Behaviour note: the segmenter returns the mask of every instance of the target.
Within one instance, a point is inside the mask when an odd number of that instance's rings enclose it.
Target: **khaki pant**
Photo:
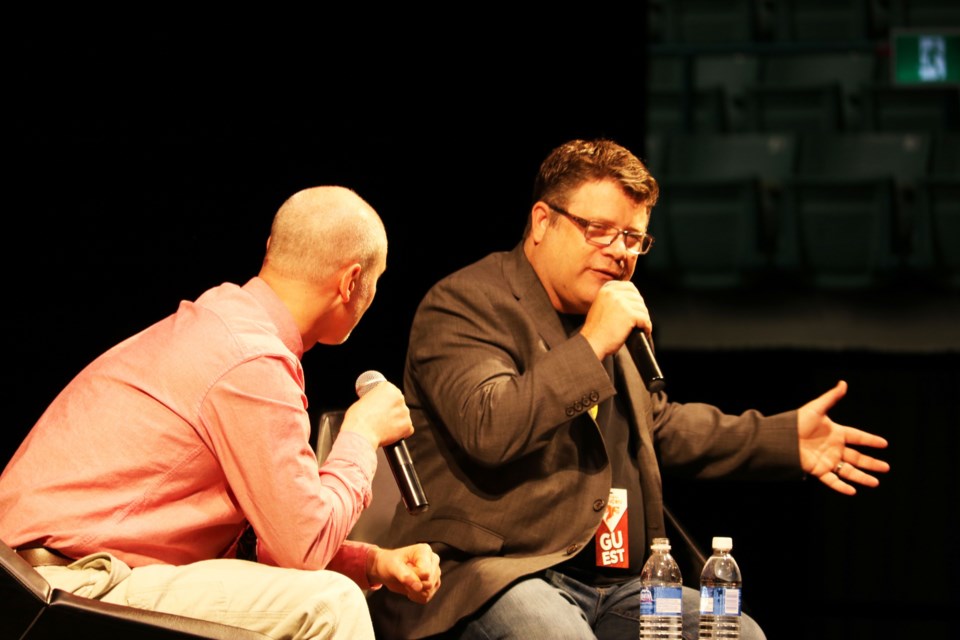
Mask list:
[[[221,559],[204,561],[182,566],[150,565],[133,569],[108,553],[97,553],[82,558],[68,566],[44,566],[36,568],[53,587],[82,596],[117,604],[187,616],[258,631],[276,639],[373,639],[374,635],[365,597],[359,586],[347,577],[333,571],[312,571],[278,568],[243,560]]]

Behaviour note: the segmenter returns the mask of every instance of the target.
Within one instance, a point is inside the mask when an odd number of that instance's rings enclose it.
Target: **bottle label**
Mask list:
[[[682,587],[676,586],[651,586],[642,588],[640,594],[640,615],[671,615],[680,616],[682,612]]]
[[[700,593],[700,613],[710,615],[730,615],[741,616],[741,589],[732,587],[714,586],[702,586]]]

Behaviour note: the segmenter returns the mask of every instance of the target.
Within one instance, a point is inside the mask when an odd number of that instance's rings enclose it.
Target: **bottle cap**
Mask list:
[[[664,551],[669,551],[671,548],[671,546],[668,538],[654,538],[651,545],[651,549],[655,550]]]
[[[714,549],[718,549],[724,551],[730,551],[733,545],[731,537],[721,537],[713,537],[712,541],[712,545]]]

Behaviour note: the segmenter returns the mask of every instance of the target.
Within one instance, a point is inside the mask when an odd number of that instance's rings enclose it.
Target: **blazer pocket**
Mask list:
[[[502,549],[504,538],[495,532],[464,520],[446,517],[435,518],[430,522],[434,535],[430,537],[451,547],[468,553],[472,555],[496,555]]]

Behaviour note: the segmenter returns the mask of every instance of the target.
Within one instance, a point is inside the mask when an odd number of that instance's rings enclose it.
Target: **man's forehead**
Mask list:
[[[597,220],[604,220],[615,216],[619,218],[622,211],[621,207],[624,201],[631,211],[632,217],[636,220],[646,220],[649,216],[650,210],[646,204],[632,197],[620,188],[616,190],[620,193],[605,192],[597,189],[591,188],[589,184],[585,184],[569,193],[567,200],[568,206],[577,207],[583,209],[574,213]],[[616,207],[617,211],[611,211],[611,207]],[[618,195],[623,200],[617,200]]]

